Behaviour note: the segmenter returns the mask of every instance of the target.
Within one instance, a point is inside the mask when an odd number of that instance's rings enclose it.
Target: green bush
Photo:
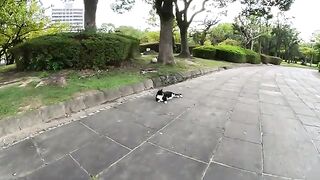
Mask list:
[[[320,61],[317,65],[318,69],[319,73],[320,71]]]
[[[225,45],[240,46],[241,45],[241,41],[240,43],[239,41],[228,38],[229,39],[227,39],[217,45]]]
[[[261,59],[260,54],[257,53],[253,51],[248,49],[244,49],[246,56],[246,62],[248,63],[255,64],[259,64],[261,63]]]
[[[200,46],[202,47],[197,47],[193,49],[193,56],[196,57],[207,59],[215,59],[216,50],[215,50],[214,46]]]
[[[141,53],[145,52],[147,48],[156,52],[159,52],[159,42],[154,42],[156,43],[148,43],[140,44],[140,51]],[[176,53],[180,53],[181,49],[181,45],[180,43],[176,43],[174,47],[173,48],[173,52]],[[194,48],[197,46],[190,45],[189,48],[190,53],[192,53]]]
[[[138,54],[139,45],[139,41],[133,38],[116,34],[94,33],[61,33],[59,34],[43,36],[25,42],[11,49],[10,51],[14,58],[17,65],[17,69],[22,70],[58,70],[68,68],[84,69],[89,68],[100,69],[104,68],[108,65],[119,65],[122,61],[127,60]]]
[[[224,45],[219,45],[217,46],[204,46],[198,47],[193,49],[193,56],[196,57],[208,59],[215,59],[233,62],[238,63],[244,63],[246,62],[254,64],[259,64],[261,63],[261,59],[259,54],[251,50],[242,48],[238,46]]]
[[[261,54],[261,61],[265,64],[270,64],[268,63],[276,65],[280,65],[282,61],[282,59],[278,57],[265,55],[266,54]]]
[[[219,46],[215,46],[216,52],[216,59],[219,59],[231,62],[240,63],[245,63],[246,61],[246,55],[244,49],[240,47],[236,46],[225,45],[221,45]]]

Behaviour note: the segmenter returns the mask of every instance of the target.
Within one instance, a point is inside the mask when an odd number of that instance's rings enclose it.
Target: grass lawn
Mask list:
[[[281,66],[290,67],[302,68],[311,69],[317,69],[317,64],[314,64],[310,67],[309,63],[307,66],[301,65],[301,62],[296,63],[298,64],[292,63],[290,63],[290,64],[286,62],[283,61],[281,64]]]
[[[143,56],[135,60],[134,63],[127,67],[121,68],[112,68],[107,71],[95,74],[91,77],[81,78],[80,71],[69,70],[66,77],[68,85],[66,87],[46,86],[35,88],[36,83],[32,83],[25,87],[19,87],[16,85],[0,88],[0,119],[9,116],[17,114],[19,112],[24,112],[33,109],[39,108],[40,106],[52,104],[67,100],[79,93],[91,90],[114,88],[143,81],[147,78],[158,76],[164,74],[186,71],[194,69],[205,68],[219,67],[231,65],[231,63],[220,61],[215,61],[196,58],[192,59],[189,61],[182,59],[176,58],[177,66],[168,66],[156,64],[151,64],[149,63],[153,56]],[[16,75],[20,78],[24,76],[34,76],[42,78],[58,72],[22,72],[21,75],[17,72],[14,71],[15,65],[5,67],[5,66],[0,67],[0,77],[6,77],[6,74],[12,73]],[[155,68],[158,72],[141,75],[139,70],[142,68]]]

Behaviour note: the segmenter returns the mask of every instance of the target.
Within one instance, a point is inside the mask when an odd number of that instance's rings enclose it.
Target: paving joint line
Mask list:
[[[195,158],[189,156],[175,151],[169,149],[162,146],[156,144],[149,141],[146,142],[154,146],[164,150],[175,154],[191,160],[201,163],[205,164],[209,164],[210,162],[209,163]]]
[[[83,167],[81,165],[71,154],[68,154],[73,161],[86,173],[90,178],[91,176],[91,174]]]
[[[186,110],[169,122],[167,124],[157,131],[152,135],[140,144],[134,148],[126,154],[119,159],[113,163],[108,167],[97,174],[97,176],[101,175],[103,172],[107,172],[109,169],[128,156],[137,149],[139,148],[147,142],[152,138],[158,133],[170,125],[177,120],[185,113],[191,109],[192,108],[187,108]]]
[[[132,149],[126,146],[115,140],[111,138],[106,135],[102,135],[87,125],[80,121],[78,122],[88,129],[96,134],[101,137],[104,137],[113,142],[130,151],[132,150]]]

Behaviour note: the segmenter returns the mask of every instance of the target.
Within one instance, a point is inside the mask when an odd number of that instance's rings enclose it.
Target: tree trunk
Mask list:
[[[251,40],[250,45],[250,49],[253,50],[254,46],[254,40]]]
[[[164,64],[175,64],[174,58],[173,55],[173,35],[172,31],[173,27],[173,20],[175,19],[171,18],[169,19],[160,17],[161,28],[160,31],[160,38],[159,49],[158,62]]]
[[[84,22],[85,30],[88,31],[96,31],[96,13],[98,0],[84,0],[85,14],[85,18]]]
[[[173,24],[174,20],[173,9],[173,0],[155,0],[155,6],[158,14],[160,18],[160,39],[159,46],[158,63],[167,64],[175,64],[174,58],[173,55],[173,39],[172,41],[173,35]]]
[[[189,58],[191,56],[190,53],[188,43],[188,26],[180,26],[179,29],[180,29],[181,43],[181,53],[180,51],[179,57],[185,58]]]

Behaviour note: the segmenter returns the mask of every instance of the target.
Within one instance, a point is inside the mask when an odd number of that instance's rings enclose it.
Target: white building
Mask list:
[[[83,4],[75,2],[75,0],[60,0],[60,2],[57,2],[52,5],[51,12],[51,20],[54,24],[54,22],[68,23],[71,27],[71,31],[78,31],[84,29],[84,11]]]

